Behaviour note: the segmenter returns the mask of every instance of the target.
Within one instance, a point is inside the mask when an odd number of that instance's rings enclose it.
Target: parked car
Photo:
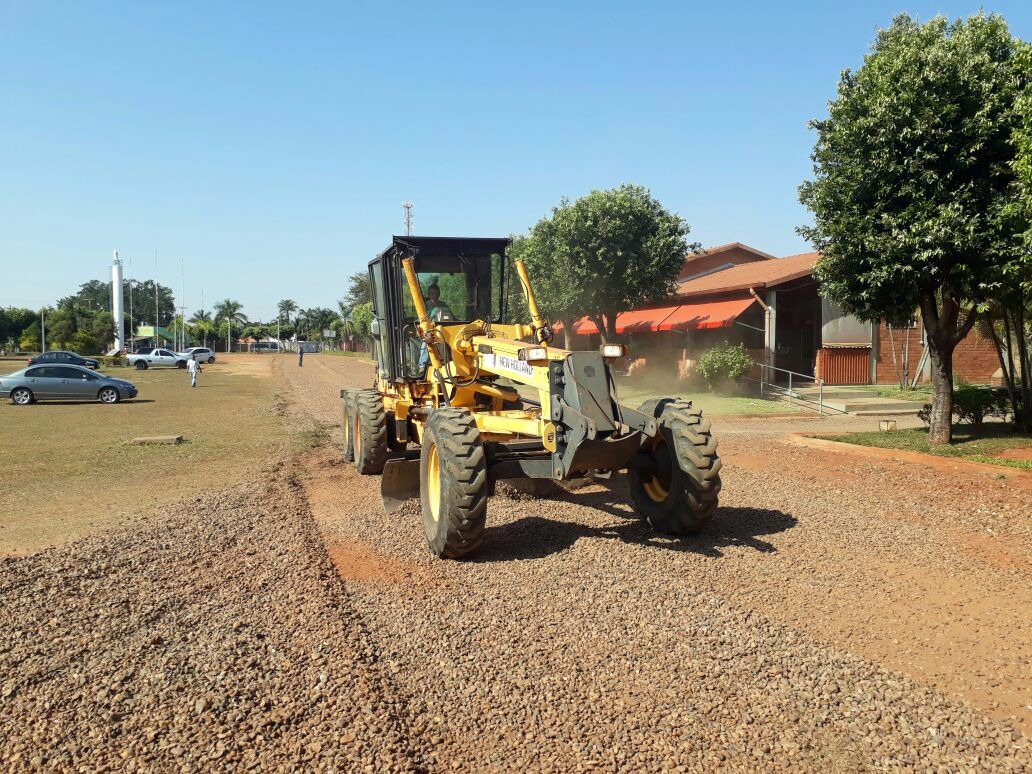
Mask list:
[[[136,397],[138,393],[136,386],[127,380],[110,377],[80,366],[68,365],[44,365],[34,366],[0,377],[0,399],[7,398],[17,405],[28,405],[37,400],[96,400],[111,404]]]
[[[185,368],[189,358],[184,355],[178,355],[170,350],[157,348],[146,354],[132,354],[127,357],[128,365],[142,370],[154,366],[163,366]]]
[[[209,348],[203,347],[192,347],[184,350],[178,354],[182,357],[195,359],[199,362],[204,362],[212,365],[216,360],[214,351]]]
[[[152,346],[146,346],[144,347],[137,348],[133,354],[144,355],[152,353],[157,348]]]
[[[64,364],[80,366],[91,368],[95,370],[100,368],[100,362],[96,359],[84,357],[74,352],[57,350],[54,350],[31,357],[28,361],[28,365],[47,364]]]

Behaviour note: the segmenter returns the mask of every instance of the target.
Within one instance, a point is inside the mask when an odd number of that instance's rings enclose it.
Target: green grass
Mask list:
[[[1032,460],[1007,459],[996,456],[1007,450],[1032,447],[1032,434],[1014,434],[1004,424],[986,424],[979,432],[969,425],[954,425],[953,443],[947,446],[929,445],[927,429],[911,429],[892,432],[866,432],[817,436],[825,439],[865,446],[918,452],[1028,470],[1032,470]]]
[[[204,366],[197,389],[190,388],[185,369],[153,369],[142,371],[111,368],[111,373],[134,382],[139,387],[139,399],[109,406],[97,403],[47,402],[25,407],[0,402],[0,459],[4,459],[0,490],[0,555],[24,552],[72,539],[193,494],[217,490],[263,474],[269,463],[293,442],[275,408],[275,383],[271,376],[272,359],[256,357]],[[131,446],[133,436],[184,434],[185,444]]]
[[[632,407],[636,407],[649,398],[660,396],[680,397],[690,400],[707,415],[728,415],[782,413],[798,411],[795,407],[783,402],[748,396],[733,396],[717,394],[705,391],[694,392],[685,390],[679,385],[659,385],[643,383],[631,379],[617,378],[618,394],[621,402]]]

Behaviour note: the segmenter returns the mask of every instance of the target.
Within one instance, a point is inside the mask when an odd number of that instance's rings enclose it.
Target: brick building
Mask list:
[[[832,301],[822,297],[812,271],[820,255],[812,252],[779,259],[741,243],[731,243],[688,256],[679,275],[676,293],[668,302],[623,313],[616,318],[617,333],[629,340],[633,355],[670,372],[690,370],[699,354],[723,340],[745,344],[758,364],[767,365],[768,378],[787,378],[787,372],[822,378],[828,384],[893,384],[904,367],[912,380],[917,373],[919,382],[930,380],[930,368],[919,322],[911,329],[891,329],[883,323],[875,326],[843,313]],[[974,383],[990,383],[999,366],[993,345],[973,332],[955,349],[954,373]],[[575,333],[589,337],[589,346],[597,342],[599,331],[593,322],[584,317],[572,326]]]

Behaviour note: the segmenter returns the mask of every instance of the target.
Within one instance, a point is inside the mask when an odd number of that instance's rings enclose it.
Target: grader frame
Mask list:
[[[604,345],[597,351],[569,351],[551,345],[552,331],[539,309],[525,265],[518,259],[513,265],[530,313],[530,323],[503,324],[506,239],[394,237],[391,245],[369,264],[374,313],[373,332],[377,374],[372,390],[343,390],[345,454],[364,474],[382,474],[381,492],[386,510],[393,513],[418,496],[428,543],[436,555],[455,559],[476,550],[483,536],[488,498],[498,480],[524,478],[562,482],[593,472],[628,471],[635,510],[657,530],[672,533],[695,532],[707,523],[716,507],[720,486],[720,462],[707,420],[686,401],[670,398],[649,400],[636,410],[620,404],[610,364],[627,353],[623,344]],[[438,281],[449,286],[451,303],[432,298]]]

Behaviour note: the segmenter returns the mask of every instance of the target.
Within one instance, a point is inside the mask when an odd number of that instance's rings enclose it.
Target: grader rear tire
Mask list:
[[[388,458],[386,416],[381,395],[375,390],[368,389],[355,391],[352,395],[351,434],[354,446],[353,453],[357,470],[363,474],[381,474]]]
[[[688,534],[701,531],[711,519],[717,507],[721,483],[719,474],[721,462],[717,453],[717,444],[710,431],[710,423],[689,402],[676,399],[664,398],[647,401],[639,410],[653,415],[659,420],[660,431],[645,450],[652,458],[653,464],[651,468],[633,469],[629,472],[631,496],[636,510],[656,531],[672,534]]]
[[[476,423],[468,410],[457,408],[440,408],[431,413],[423,435],[420,462],[422,520],[430,551],[440,558],[458,558],[468,555],[480,545],[486,522],[488,485],[485,453]]]
[[[353,391],[346,390],[342,399],[342,422],[344,442],[344,458],[345,462],[354,462],[354,443],[352,423],[353,407]]]

